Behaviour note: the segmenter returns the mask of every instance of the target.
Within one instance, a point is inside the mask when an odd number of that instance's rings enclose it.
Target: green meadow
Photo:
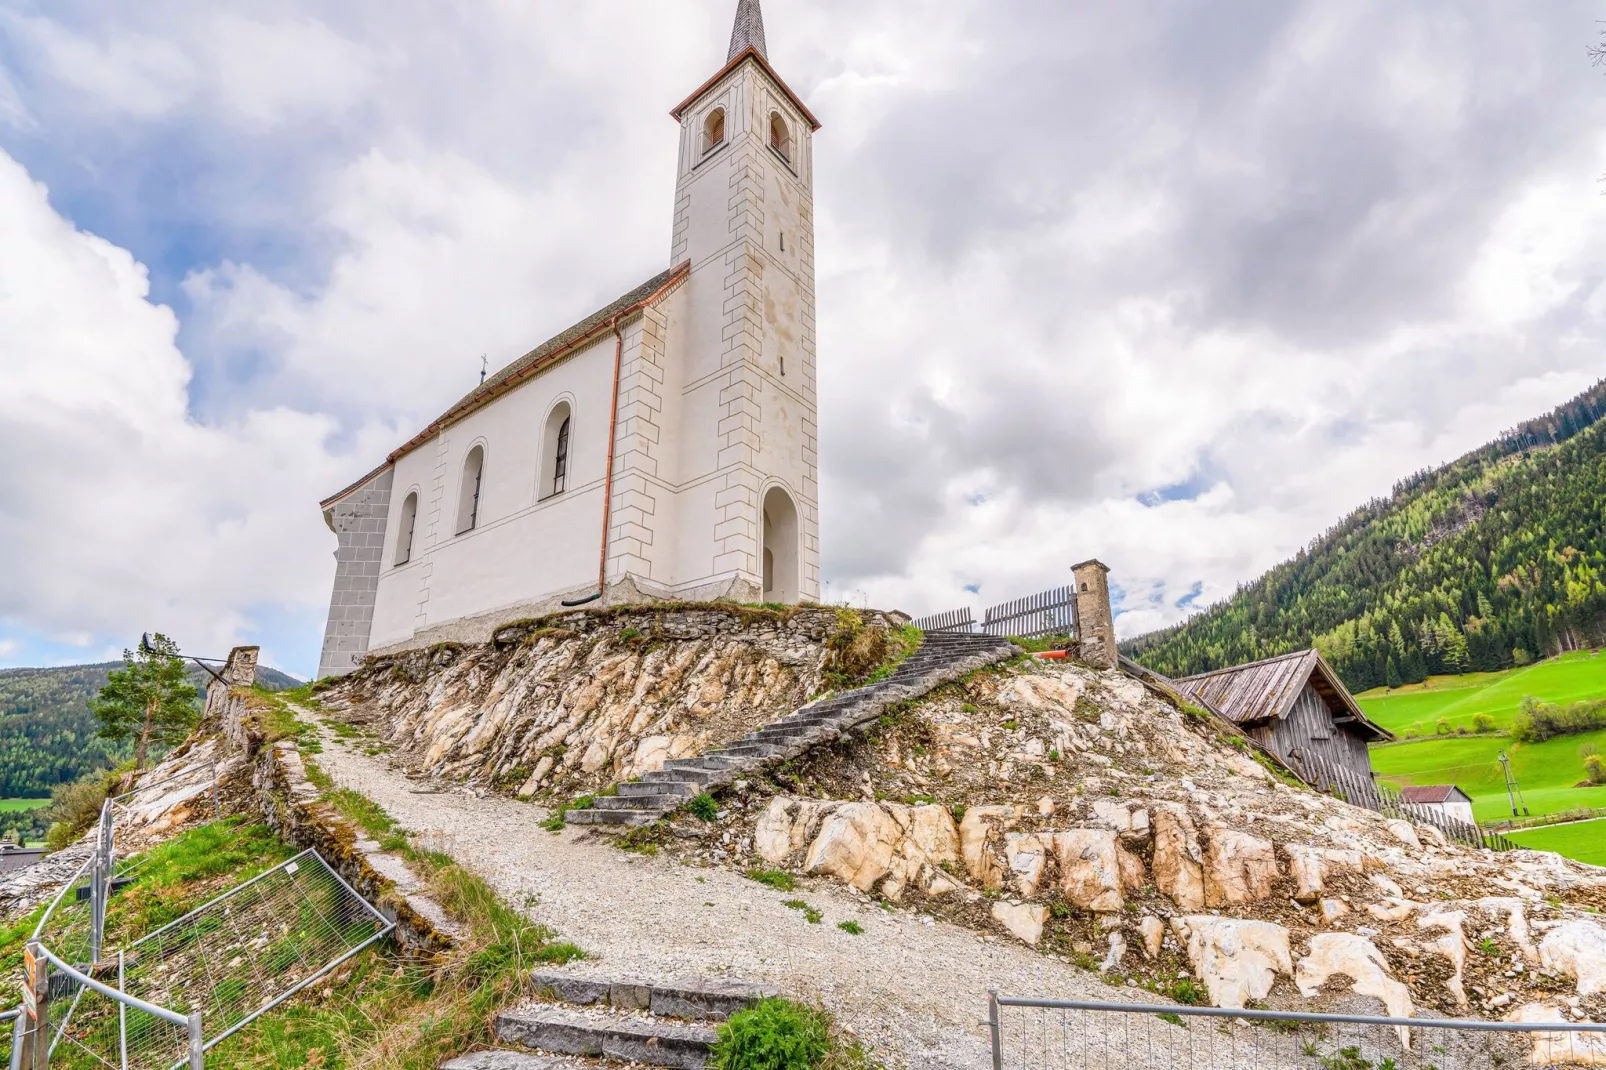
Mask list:
[[[17,798],[13,799],[0,799],[0,813],[18,812],[40,808],[49,805],[50,799],[28,799]]]
[[[1551,851],[1594,865],[1606,866],[1606,818],[1590,821],[1569,823],[1510,833],[1509,838],[1525,847]]]
[[[1483,823],[1511,816],[1498,754],[1507,753],[1528,809],[1535,816],[1586,807],[1606,807],[1606,787],[1578,787],[1584,779],[1583,759],[1591,747],[1606,754],[1606,731],[1558,737],[1540,743],[1516,744],[1504,734],[1527,696],[1558,705],[1606,696],[1606,656],[1585,650],[1507,672],[1434,677],[1421,684],[1392,689],[1376,689],[1356,696],[1369,718],[1398,735],[1403,742],[1372,747],[1372,763],[1379,776],[1399,785],[1454,783],[1474,799],[1474,816]],[[1522,833],[1511,837],[1527,845],[1557,850],[1576,858],[1606,851],[1606,845],[1592,842],[1606,830],[1606,825],[1596,821]],[[1473,735],[1473,717],[1487,713],[1497,731]]]

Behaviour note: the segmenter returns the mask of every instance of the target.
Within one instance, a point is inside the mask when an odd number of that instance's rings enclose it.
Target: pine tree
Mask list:
[[[197,688],[189,681],[184,662],[174,641],[159,633],[154,636],[148,649],[124,650],[124,669],[112,671],[90,708],[102,723],[100,737],[115,741],[135,739],[136,769],[144,769],[151,744],[165,748],[182,740],[198,723]]]
[[[1402,686],[1403,681],[1394,659],[1391,655],[1386,662],[1385,677],[1386,686],[1390,688],[1397,688]]]

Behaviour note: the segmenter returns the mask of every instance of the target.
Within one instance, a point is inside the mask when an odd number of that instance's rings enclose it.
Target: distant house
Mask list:
[[[1469,825],[1475,825],[1471,798],[1455,785],[1407,786],[1400,791],[1402,801],[1438,811],[1442,815]]]
[[[1183,691],[1239,724],[1252,737],[1316,785],[1326,787],[1329,778],[1322,775],[1318,764],[1324,762],[1370,779],[1372,771],[1367,744],[1394,739],[1390,733],[1369,721],[1337,676],[1315,650],[1305,650],[1175,681]]]
[[[44,848],[29,848],[9,843],[0,843],[0,873],[3,873],[28,867],[39,861],[43,857]]]

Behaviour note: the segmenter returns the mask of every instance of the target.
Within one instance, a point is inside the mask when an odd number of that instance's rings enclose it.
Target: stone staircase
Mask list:
[[[535,973],[530,978],[533,990],[544,999],[505,1009],[495,1019],[497,1040],[526,1050],[503,1049],[475,1052],[447,1061],[441,1070],[548,1070],[597,1065],[583,1062],[576,1057],[607,1059],[642,1065],[698,1070],[704,1066],[717,1038],[716,1023],[776,992],[769,988],[739,982],[704,980],[681,983],[654,983],[583,978],[559,973]]]
[[[929,632],[920,647],[885,680],[813,701],[785,717],[721,747],[694,758],[670,759],[661,770],[646,774],[637,781],[618,784],[617,796],[596,798],[592,808],[568,811],[565,820],[575,824],[634,826],[648,823],[679,807],[699,793],[722,787],[740,778],[801,755],[818,744],[833,740],[879,717],[892,704],[923,695],[974,670],[1010,658],[1020,651],[1006,638],[976,634]]]

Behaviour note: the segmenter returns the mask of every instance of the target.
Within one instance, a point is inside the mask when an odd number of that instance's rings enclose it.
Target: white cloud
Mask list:
[[[149,302],[146,270],[125,251],[64,221],[18,163],[0,152],[0,386],[0,453],[13,460],[0,468],[0,557],[22,565],[0,572],[0,619],[45,634],[125,637],[156,627],[195,647],[223,649],[249,625],[244,608],[261,604],[314,608],[326,602],[328,534],[312,504],[347,466],[324,449],[334,421],[282,408],[247,411],[225,425],[195,423],[185,408],[189,367],[174,343],[177,322],[170,309]]]

